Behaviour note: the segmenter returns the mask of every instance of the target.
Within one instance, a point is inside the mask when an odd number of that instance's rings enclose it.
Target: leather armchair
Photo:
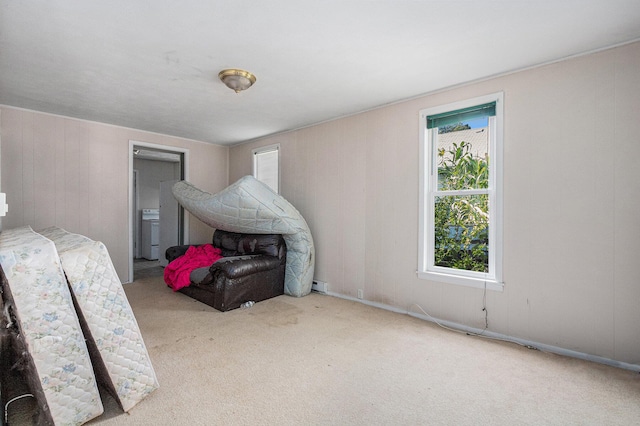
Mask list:
[[[221,249],[223,258],[214,263],[209,267],[195,269],[190,276],[191,284],[179,291],[220,311],[226,311],[237,308],[247,301],[258,302],[284,293],[284,280],[286,260],[286,245],[281,235],[242,234],[216,230],[213,236],[213,246]],[[165,255],[169,262],[186,253],[189,244],[167,248]]]

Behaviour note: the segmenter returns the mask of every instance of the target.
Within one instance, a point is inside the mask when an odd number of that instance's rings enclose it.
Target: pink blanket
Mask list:
[[[171,262],[165,267],[164,274],[165,283],[175,291],[190,285],[190,272],[197,268],[209,266],[221,258],[221,249],[215,248],[210,244],[206,244],[199,246],[191,246],[184,255],[179,257]]]

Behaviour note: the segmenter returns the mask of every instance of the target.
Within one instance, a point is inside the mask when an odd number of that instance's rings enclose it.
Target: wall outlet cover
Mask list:
[[[314,291],[322,293],[327,293],[328,291],[328,284],[325,282],[320,281],[316,280],[313,280],[312,285],[312,291]]]

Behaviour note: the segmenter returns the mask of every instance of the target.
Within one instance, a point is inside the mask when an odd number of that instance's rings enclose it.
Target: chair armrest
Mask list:
[[[185,254],[191,245],[180,245],[176,246],[173,246],[166,249],[165,253],[165,257],[168,262],[171,262],[181,256]]]
[[[276,269],[281,265],[280,259],[273,256],[261,255],[243,256],[225,257],[217,261],[209,268],[212,275],[217,271],[221,271],[229,279],[238,278],[264,271]]]

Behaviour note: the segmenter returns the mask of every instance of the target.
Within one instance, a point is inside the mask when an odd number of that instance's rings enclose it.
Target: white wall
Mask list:
[[[149,208],[158,209],[160,201],[160,182],[180,179],[179,163],[175,162],[160,161],[140,159],[134,158],[133,165],[134,169],[138,170],[139,200],[139,210]]]
[[[228,148],[216,145],[92,122],[2,106],[0,110],[1,150],[1,190],[6,193],[10,211],[2,221],[3,230],[29,224],[35,230],[55,225],[103,242],[107,246],[120,279],[124,281],[128,278],[129,246],[128,226],[129,216],[129,140],[145,142],[190,150],[190,180],[205,191],[216,192],[226,187],[228,182]],[[194,218],[190,218],[190,242],[210,241],[211,229]]]
[[[640,43],[637,43],[449,90],[342,119],[232,147],[229,154],[230,183],[251,171],[251,149],[279,142],[281,149],[281,194],[296,206],[308,221],[316,243],[316,278],[329,283],[329,291],[355,297],[361,288],[367,300],[416,311],[411,305],[418,303],[432,316],[477,328],[484,328],[483,292],[476,289],[422,280],[416,278],[418,235],[418,112],[422,109],[504,90],[505,94],[504,292],[487,292],[489,330],[499,333],[632,364],[640,364],[640,274],[638,248],[640,237],[640,83]]]

